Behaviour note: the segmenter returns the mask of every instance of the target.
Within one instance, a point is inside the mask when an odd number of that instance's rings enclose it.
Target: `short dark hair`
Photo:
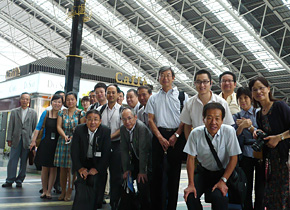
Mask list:
[[[89,97],[88,96],[84,96],[81,100],[81,102],[86,101],[90,101]]]
[[[168,70],[170,70],[172,74],[172,77],[175,77],[175,73],[174,72],[170,66],[164,66],[160,68],[158,74],[158,81],[159,79],[160,74]]]
[[[27,92],[24,92],[20,94],[20,98],[23,97],[21,96],[26,94],[30,96],[31,95]]]
[[[65,94],[65,92],[61,90],[57,90],[59,91],[56,91],[54,95],[60,95],[61,93]]]
[[[97,88],[103,88],[106,92],[107,87],[105,83],[100,82],[98,83],[94,86],[94,90],[95,92]]]
[[[117,93],[120,93],[121,91],[117,84],[111,84],[107,86],[107,88],[111,86],[112,86],[116,87],[117,91]]]
[[[54,94],[52,97],[51,102],[52,104],[52,101],[56,100],[61,99],[61,100],[63,104],[63,97],[62,96],[58,94]]]
[[[139,86],[137,90],[138,91],[142,89],[146,89],[150,95],[151,93],[152,95],[152,89],[147,85],[143,85],[145,86]]]
[[[67,100],[67,96],[72,95],[74,96],[77,101],[77,94],[75,92],[71,91],[70,90],[67,94],[66,92],[65,98],[65,102]]]
[[[89,114],[93,114],[91,113],[99,115],[100,119],[102,119],[102,117],[100,111],[99,111],[95,109],[90,109],[90,110],[86,112],[86,116],[85,117],[87,118]]]
[[[236,97],[238,101],[239,97],[241,97],[243,94],[247,96],[252,100],[252,94],[249,88],[247,87],[239,87],[237,90]]]
[[[203,118],[206,118],[207,114],[207,110],[214,109],[220,109],[222,113],[222,119],[224,119],[225,115],[225,108],[219,103],[214,102],[206,104],[203,108]]]
[[[120,92],[121,94],[122,92],[124,98],[125,94],[124,93],[121,89]]]
[[[203,74],[207,74],[210,81],[211,82],[212,81],[211,74],[206,70],[200,70],[197,72],[196,73],[194,77],[194,81],[196,81],[196,77],[199,75]]]
[[[133,92],[136,97],[138,97],[137,91],[134,89],[130,89],[127,91],[127,95],[129,92]]]
[[[94,93],[96,91],[92,90],[88,93],[91,94],[89,93]]]
[[[219,75],[219,83],[221,83],[221,80],[224,75],[228,74],[232,76],[235,83],[236,83],[236,75],[232,72],[230,71],[227,71],[223,72],[223,73]]]

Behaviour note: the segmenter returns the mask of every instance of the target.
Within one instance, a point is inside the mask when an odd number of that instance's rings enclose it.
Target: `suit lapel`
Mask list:
[[[22,124],[22,118],[21,111],[21,107],[19,107],[17,111],[17,114],[19,118],[20,123]]]
[[[86,126],[84,126],[85,131],[84,132],[85,137],[84,140],[85,138],[84,147],[84,154],[87,154],[89,143],[89,138],[88,127]]]
[[[97,142],[100,137],[101,131],[101,124],[98,129],[94,135],[93,142],[93,155],[96,150],[96,146]],[[101,146],[99,145],[98,145],[99,147]]]

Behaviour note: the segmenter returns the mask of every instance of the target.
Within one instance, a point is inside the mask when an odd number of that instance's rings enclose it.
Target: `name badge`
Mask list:
[[[54,140],[55,138],[55,133],[51,133],[51,140]]]
[[[101,157],[101,152],[95,152],[94,155],[96,157]]]

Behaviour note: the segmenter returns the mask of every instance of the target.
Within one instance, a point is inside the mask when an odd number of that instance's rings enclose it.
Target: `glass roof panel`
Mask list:
[[[92,45],[113,62],[117,64],[122,69],[130,74],[143,77],[146,77],[146,81],[150,84],[153,84],[154,82],[142,73],[135,67],[129,63],[129,59],[125,59],[118,51],[107,43],[104,42],[100,37],[95,35],[89,31],[85,28],[83,28],[83,41],[84,41]],[[46,0],[32,0],[38,5],[45,10],[51,15],[56,17],[58,21],[62,22],[66,26],[69,31],[71,30],[71,19],[68,19],[66,14],[61,10],[57,7],[53,6],[54,5],[50,2]],[[117,19],[113,14],[109,14],[108,12],[104,12],[103,14],[104,20],[111,22]],[[89,7],[90,9],[90,4]]]
[[[156,20],[158,23],[162,25],[173,35],[193,53],[209,68],[217,75],[221,74],[222,72],[208,60],[213,60],[213,62],[226,71],[230,70],[226,67],[225,67],[223,63],[197,38],[186,28],[182,25],[178,23],[180,22],[175,18],[165,9],[160,6],[156,0],[142,0],[143,4],[144,3],[154,11],[156,12],[159,17],[163,20],[161,21],[159,21],[157,17]],[[194,43],[194,44],[202,53],[202,54],[197,51],[194,47],[192,47],[193,44],[189,45],[188,43]],[[166,26],[167,25],[168,25],[174,28],[179,32],[177,33]],[[156,17],[157,16],[144,8],[151,15]],[[162,21],[166,23],[166,25],[165,26],[162,22]],[[205,54],[207,58],[204,56]],[[138,5],[142,6],[141,4]]]
[[[86,2],[88,8],[92,8],[92,11],[93,15],[98,17],[105,21],[118,31],[121,31],[120,35],[127,39],[131,42],[135,44],[143,53],[151,57],[152,57],[156,60],[162,65],[166,66],[170,65],[171,66],[175,66],[172,62],[167,59],[157,48],[148,41],[145,39],[140,35],[133,29],[132,29],[130,25],[123,21],[122,20],[122,19],[115,15],[110,11],[103,5],[96,0],[89,0]],[[175,69],[176,73],[182,75],[182,80],[185,81],[191,81],[191,79],[179,69],[176,66]]]
[[[0,81],[6,80],[5,79],[6,71],[19,66],[24,65],[31,62],[35,61],[36,59],[32,57],[28,54],[23,51],[4,39],[0,37],[0,61],[1,65],[0,74]]]
[[[223,22],[228,29],[246,46],[249,51],[253,53],[253,54],[262,64],[269,71],[279,71],[276,69],[284,70],[280,63],[278,63],[270,53],[266,51],[260,43],[252,36],[246,31],[244,29],[234,18],[232,18],[230,14],[225,10],[223,8],[219,3],[214,0],[201,0],[207,8],[211,10],[218,18],[221,22]],[[241,21],[251,30],[255,33],[255,32],[252,26],[246,21],[245,21],[243,17],[240,17]],[[225,0],[220,0],[229,8],[231,8],[238,16],[238,12],[232,8],[232,6]],[[274,65],[269,65],[269,63],[271,63]],[[288,0],[283,0],[286,1],[290,1]]]

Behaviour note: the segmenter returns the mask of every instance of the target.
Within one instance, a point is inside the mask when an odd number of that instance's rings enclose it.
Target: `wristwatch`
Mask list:
[[[176,132],[173,134],[177,137],[175,138],[179,138],[179,134],[178,134]]]
[[[254,126],[252,124],[250,127],[248,127],[249,132],[253,126],[254,129]]]
[[[225,183],[227,183],[227,179],[225,177],[221,177],[221,180]]]

